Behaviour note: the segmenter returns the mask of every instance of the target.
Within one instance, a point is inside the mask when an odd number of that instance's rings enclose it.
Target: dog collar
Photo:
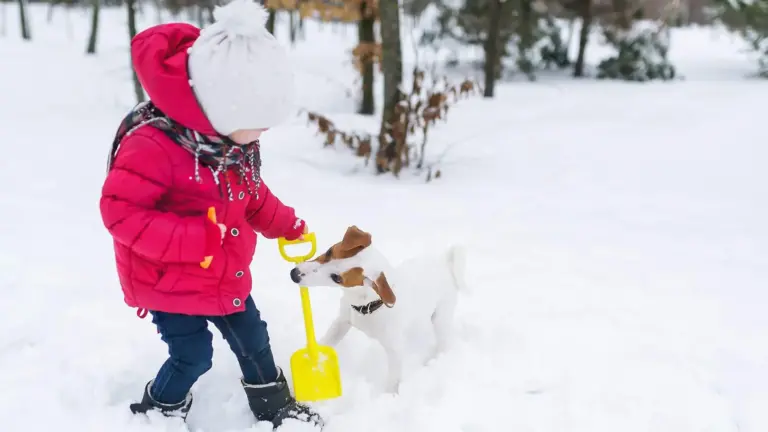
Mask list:
[[[377,299],[365,305],[360,306],[356,305],[351,306],[354,310],[361,314],[365,315],[370,314],[374,312],[380,308],[384,304],[381,299]]]

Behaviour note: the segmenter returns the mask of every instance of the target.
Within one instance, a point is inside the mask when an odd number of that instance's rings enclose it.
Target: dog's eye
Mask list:
[[[341,275],[334,273],[330,275],[331,280],[335,283],[340,284],[342,281]]]

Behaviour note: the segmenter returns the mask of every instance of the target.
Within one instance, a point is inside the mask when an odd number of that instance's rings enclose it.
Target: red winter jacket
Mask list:
[[[144,125],[123,139],[112,167],[103,185],[100,207],[103,222],[113,237],[118,272],[126,303],[132,307],[182,314],[216,316],[242,311],[252,286],[249,266],[255,251],[258,232],[269,239],[284,236],[293,228],[296,217],[293,209],[281,203],[262,180],[257,200],[250,198],[245,182],[238,184],[236,172],[221,173],[230,176],[234,201],[229,201],[226,193],[221,195],[210,170],[201,167],[199,173],[202,183],[195,182],[195,157],[152,125]],[[197,103],[190,87],[186,67],[186,52],[200,33],[198,28],[185,24],[168,24],[147,29],[135,37],[131,45],[132,58],[138,77],[155,105],[168,116],[187,127],[207,135],[217,134]],[[212,205],[216,210],[217,221],[227,226],[227,232],[222,244],[220,229],[207,219],[207,210]],[[211,266],[204,270],[200,264],[208,254],[213,256]]]

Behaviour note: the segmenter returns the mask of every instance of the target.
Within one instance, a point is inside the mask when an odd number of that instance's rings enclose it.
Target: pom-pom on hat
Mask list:
[[[189,51],[188,66],[191,86],[206,116],[218,133],[228,135],[239,129],[251,129],[270,128],[282,122],[294,109],[295,88],[293,68],[285,50],[265,27],[268,13],[263,7],[252,0],[234,0],[223,6],[217,6],[213,13],[215,22],[203,29]]]

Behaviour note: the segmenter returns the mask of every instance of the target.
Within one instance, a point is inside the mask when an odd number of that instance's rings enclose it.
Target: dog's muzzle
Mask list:
[[[293,268],[290,272],[290,276],[291,280],[295,283],[300,283],[302,274],[300,272],[298,268]]]

